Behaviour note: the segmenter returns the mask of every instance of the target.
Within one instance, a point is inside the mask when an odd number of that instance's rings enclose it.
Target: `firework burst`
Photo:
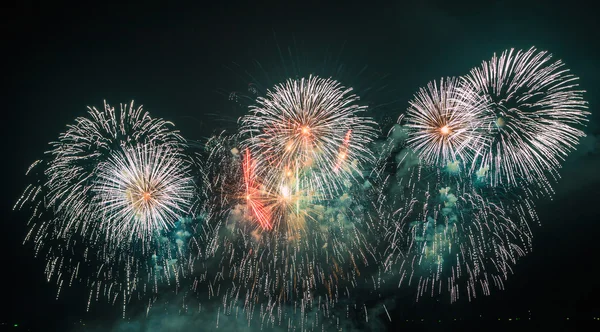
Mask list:
[[[423,162],[430,165],[443,166],[457,162],[468,166],[489,143],[486,134],[485,126],[489,121],[489,115],[484,111],[487,106],[484,100],[472,94],[466,93],[459,88],[459,80],[455,78],[449,78],[438,82],[430,82],[426,88],[421,88],[412,100],[404,118],[409,135],[408,146],[418,153]]]
[[[334,324],[340,330],[339,313],[346,307],[346,318],[360,291],[371,293],[388,285],[416,285],[418,299],[425,294],[438,295],[447,290],[453,303],[465,294],[470,299],[481,293],[488,295],[494,287],[502,289],[517,260],[531,250],[531,223],[538,221],[532,198],[540,185],[548,192],[561,162],[584,135],[579,128],[589,115],[576,81],[560,61],[552,62],[549,54],[531,49],[527,51],[506,51],[460,79],[450,78],[432,82],[420,89],[383,144],[372,144],[377,134],[375,122],[361,115],[368,107],[359,105],[359,97],[335,80],[316,77],[290,79],[267,90],[249,85],[250,114],[240,118],[240,133],[230,136],[222,134],[209,139],[202,154],[189,155],[188,145],[168,121],[152,118],[140,108],[122,104],[119,112],[105,103],[103,110],[92,108],[59,136],[44,160],[34,163],[28,171],[40,176],[19,199],[16,208],[31,204],[33,212],[27,240],[33,242],[36,254],[46,259],[46,276],[61,287],[79,280],[90,288],[88,304],[102,296],[113,303],[122,298],[123,310],[129,301],[151,292],[155,301],[161,285],[174,282],[179,292],[181,280],[192,276],[191,288],[182,292],[184,299],[207,295],[209,301],[218,301],[217,328],[220,314],[237,317],[240,307],[249,324],[259,316],[260,326],[307,330]],[[238,94],[229,97],[238,104]]]
[[[493,119],[487,125],[491,140],[490,145],[484,149],[477,161],[478,177],[488,179],[489,183],[495,186],[500,184],[514,186],[522,183],[539,184],[547,191],[551,190],[549,181],[557,179],[561,161],[573,150],[584,133],[579,129],[587,120],[587,104],[583,99],[583,91],[578,89],[577,78],[571,74],[560,60],[554,61],[549,53],[532,48],[526,51],[506,50],[498,58],[495,54],[490,61],[484,61],[481,67],[476,68],[463,78],[463,88],[466,94],[472,94],[484,99],[489,107],[480,111],[489,111]]]
[[[181,272],[175,263],[185,254],[183,244],[190,236],[184,216],[188,216],[197,196],[191,175],[192,161],[181,153],[187,144],[169,122],[151,117],[141,107],[133,108],[133,102],[117,111],[106,103],[103,109],[89,108],[88,117],[81,117],[53,142],[45,160],[34,163],[28,173],[36,172],[38,181],[26,189],[15,208],[21,208],[28,205],[33,207],[30,230],[25,240],[33,241],[36,255],[43,254],[47,262],[46,274],[49,281],[55,279],[60,291],[64,281],[71,285],[75,280],[84,281],[90,286],[89,303],[102,295],[114,303],[118,295],[122,295],[124,308],[134,292],[158,291],[159,281],[175,279],[178,285]],[[146,284],[155,284],[146,290]]]
[[[190,214],[190,209],[194,198],[195,188],[193,180],[190,174],[190,164],[185,157],[172,147],[167,147],[148,145],[126,148],[122,151],[117,151],[105,162],[98,166],[98,172],[91,191],[94,196],[93,205],[98,208],[96,220],[102,220],[108,238],[126,241],[140,240],[144,241],[149,240],[157,234],[161,234],[173,228],[174,222]]]
[[[340,83],[334,80],[311,76],[307,79],[288,80],[285,84],[276,85],[273,90],[268,91],[266,97],[257,97],[256,104],[250,107],[251,114],[242,118],[241,134],[247,137],[244,143],[256,159],[258,175],[263,179],[265,186],[272,188],[288,187],[287,181],[291,176],[305,191],[320,195],[332,195],[341,188],[344,182],[360,173],[360,164],[369,162],[373,158],[368,146],[375,136],[375,124],[369,119],[357,115],[366,110],[366,106],[357,106],[358,96],[351,94],[352,89],[343,87]]]
[[[90,222],[94,217],[96,205],[91,204],[91,184],[96,179],[99,163],[108,160],[112,152],[134,144],[147,143],[171,145],[175,147],[185,142],[178,132],[171,129],[172,124],[161,119],[152,118],[140,107],[134,108],[133,102],[129,105],[121,105],[120,113],[105,102],[103,110],[89,108],[88,117],[81,117],[76,119],[76,124],[68,126],[68,130],[59,136],[59,140],[51,143],[53,148],[47,152],[51,157],[48,161],[45,173],[47,179],[45,186],[48,192],[46,196],[48,206],[52,206],[55,214],[64,225],[60,226],[64,233],[73,232],[87,233],[96,223]]]

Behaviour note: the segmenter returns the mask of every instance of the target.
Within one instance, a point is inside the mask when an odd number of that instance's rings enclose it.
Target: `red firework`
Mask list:
[[[251,215],[258,223],[263,230],[271,230],[273,226],[270,209],[264,204],[261,196],[260,184],[257,180],[256,171],[256,161],[251,156],[249,149],[245,149],[243,164],[244,183],[246,192],[246,199],[248,208]]]

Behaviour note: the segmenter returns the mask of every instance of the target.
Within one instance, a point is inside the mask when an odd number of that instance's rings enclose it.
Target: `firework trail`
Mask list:
[[[449,292],[451,302],[457,301],[462,293],[470,300],[480,294],[489,295],[492,288],[503,289],[504,285],[518,259],[531,251],[532,234],[528,225],[537,220],[532,202],[523,197],[506,196],[502,198],[498,192],[492,193],[481,190],[458,175],[445,169],[425,167],[418,165],[402,176],[396,177],[391,181],[392,189],[384,196],[390,212],[384,223],[386,229],[385,242],[387,246],[383,251],[384,270],[399,270],[399,284],[417,285],[417,299],[426,294],[433,296]]]
[[[181,152],[187,145],[177,131],[172,130],[172,124],[163,120],[152,118],[140,107],[134,108],[132,104],[122,105],[119,112],[105,103],[103,109],[89,108],[88,117],[81,117],[53,142],[45,160],[36,162],[29,171],[37,175],[37,182],[27,188],[15,208],[31,206],[33,211],[26,241],[32,241],[37,255],[43,254],[47,262],[46,275],[48,280],[55,280],[59,285],[58,294],[65,280],[70,286],[74,281],[85,282],[90,289],[89,303],[103,295],[113,304],[120,294],[125,306],[134,291],[146,292],[146,284],[155,283],[150,289],[156,291],[160,280],[178,280],[180,269],[176,266],[177,258],[184,255],[183,244],[191,235],[187,230],[185,217],[190,216],[196,197],[196,187],[190,174],[193,162]]]
[[[244,184],[247,204],[252,214],[262,229],[269,230],[273,229],[273,221],[271,217],[270,209],[265,205],[263,196],[260,189],[260,185],[256,178],[256,161],[252,157],[248,148],[244,152],[242,167],[244,178]],[[284,200],[289,196],[289,189],[287,190],[283,190],[282,196]]]
[[[526,51],[505,50],[498,58],[495,54],[490,61],[484,61],[480,67],[472,69],[470,73],[462,78],[464,94],[473,94],[483,99],[489,107],[481,108],[481,112],[489,112],[493,119],[487,125],[491,142],[477,159],[477,177],[486,179],[492,186],[531,184],[542,187],[546,192],[551,192],[550,181],[557,179],[561,161],[573,150],[584,133],[579,129],[587,120],[587,104],[583,99],[583,91],[578,89],[577,78],[571,74],[560,60],[554,61],[549,53],[532,48]]]

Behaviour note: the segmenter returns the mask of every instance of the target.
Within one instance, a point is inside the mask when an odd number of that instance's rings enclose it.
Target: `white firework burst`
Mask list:
[[[174,148],[167,146],[155,146],[146,144],[117,151],[105,162],[100,165],[92,191],[96,197],[94,205],[98,207],[100,216],[98,220],[106,225],[106,234],[110,237],[130,241],[134,239],[150,240],[153,235],[160,234],[170,229],[179,218],[189,215],[195,189],[193,179],[190,173],[190,163]]]
[[[436,81],[428,83],[427,88],[421,88],[411,102],[405,118],[409,136],[407,142],[409,147],[414,150],[425,164],[443,166],[457,162],[467,165],[471,163],[478,154],[489,144],[485,128],[490,116],[485,111],[486,105],[485,100],[463,90],[459,86],[459,80],[455,78],[440,79],[439,86]]]
[[[102,294],[113,304],[120,294],[123,299],[123,311],[135,292],[140,294],[156,292],[160,283],[173,280],[177,284],[186,271],[176,264],[186,252],[182,245],[189,237],[187,221],[176,219],[189,211],[193,186],[190,175],[193,161],[183,158],[182,153],[187,146],[185,140],[172,127],[172,123],[151,116],[140,107],[134,107],[133,103],[122,105],[117,111],[105,102],[103,109],[89,108],[88,117],[80,117],[54,142],[45,159],[34,163],[28,172],[37,175],[33,184],[27,187],[15,208],[32,207],[30,229],[25,240],[33,242],[36,254],[42,253],[47,265],[45,271],[47,279],[70,285],[77,279],[90,287],[89,301],[95,291],[97,301]]]
[[[173,123],[157,118],[153,118],[140,107],[134,108],[133,103],[126,105],[121,105],[120,112],[116,112],[114,108],[105,102],[103,109],[89,108],[88,117],[78,117],[74,125],[69,125],[67,131],[59,136],[59,140],[51,143],[53,149],[47,152],[52,156],[45,171],[47,179],[45,186],[48,192],[47,199],[48,205],[53,208],[63,234],[74,231],[84,234],[92,231],[96,224],[93,220],[95,207],[90,201],[90,184],[95,180],[98,164],[107,160],[114,151],[140,143],[164,144],[178,147],[184,145],[184,139],[179,135],[178,131],[172,130]]]
[[[491,142],[478,160],[478,177],[487,177],[492,185],[518,185],[522,183],[537,183],[550,192],[550,181],[558,178],[560,163],[570,151],[574,150],[580,138],[585,136],[581,128],[587,120],[587,104],[583,99],[583,91],[578,89],[577,78],[571,74],[560,60],[554,61],[549,53],[532,48],[526,51],[505,50],[498,58],[495,54],[490,61],[484,61],[481,67],[475,68],[463,78],[463,87],[467,93],[475,94],[486,100],[490,107],[481,111],[488,111],[493,117],[488,125]]]

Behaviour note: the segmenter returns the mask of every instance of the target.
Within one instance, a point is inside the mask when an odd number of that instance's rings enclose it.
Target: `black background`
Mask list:
[[[11,209],[26,183],[25,170],[75,117],[84,115],[87,105],[101,107],[104,99],[115,105],[133,99],[154,115],[174,122],[187,139],[204,139],[221,125],[212,114],[235,119],[239,114],[229,113],[228,93],[241,89],[249,82],[237,74],[257,59],[266,71],[282,69],[277,49],[296,44],[296,50],[310,59],[335,58],[334,64],[347,63],[351,72],[368,64],[369,72],[389,74],[386,89],[393,92],[392,118],[398,117],[418,88],[439,77],[460,75],[503,49],[536,47],[550,51],[578,75],[593,114],[598,106],[600,33],[596,11],[585,1],[476,1],[472,2],[420,1],[411,4],[400,1],[265,3],[260,1],[177,4],[169,2],[149,2],[114,5],[99,1],[84,3],[16,1],[1,13],[3,98],[0,105],[2,145],[1,251],[2,305],[0,323],[36,330],[65,330],[81,319],[119,320],[119,309],[93,305],[90,313],[85,313],[87,295],[76,288],[65,290],[56,301],[56,285],[46,283],[43,274],[44,263],[34,258],[30,246],[22,246],[27,215]],[[520,262],[506,285],[507,289],[469,303],[465,299],[451,306],[443,299],[415,303],[401,293],[383,295],[398,300],[391,313],[397,327],[424,328],[417,321],[434,322],[462,319],[473,326],[487,318],[487,323],[516,318],[558,322],[550,326],[562,328],[565,319],[591,321],[600,315],[599,237],[600,231],[599,213],[600,157],[598,147],[598,115],[592,115],[585,142],[565,163],[555,200],[537,203],[542,226],[534,228],[534,252]],[[225,68],[235,62],[241,64],[238,73]]]

